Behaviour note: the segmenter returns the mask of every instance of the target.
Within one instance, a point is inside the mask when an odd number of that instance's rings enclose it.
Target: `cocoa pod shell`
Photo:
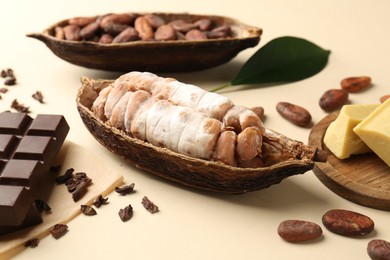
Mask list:
[[[280,183],[284,179],[290,176],[304,173],[310,170],[314,167],[314,161],[308,158],[302,159],[289,159],[268,167],[246,168],[234,167],[217,162],[194,158],[174,152],[168,149],[155,146],[147,142],[130,137],[123,131],[110,126],[97,118],[91,110],[92,103],[98,95],[99,91],[113,82],[112,80],[96,80],[84,77],[81,80],[82,84],[77,96],[77,108],[84,124],[97,141],[114,154],[123,158],[129,163],[139,169],[159,176],[166,179],[192,187],[224,193],[242,193],[266,188],[272,185]],[[279,136],[275,134],[276,143],[279,139],[282,144],[295,143],[297,142],[283,136],[283,141]],[[307,146],[307,153],[316,154],[316,148]]]

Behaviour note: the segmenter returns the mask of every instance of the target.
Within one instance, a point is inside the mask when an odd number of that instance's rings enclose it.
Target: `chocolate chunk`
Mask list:
[[[39,212],[36,207],[37,193],[43,182],[46,174],[49,170],[63,143],[69,130],[69,127],[64,117],[60,115],[38,115],[34,120],[25,113],[18,113],[4,112],[0,114],[0,221],[0,234],[6,234],[41,222],[42,220]]]

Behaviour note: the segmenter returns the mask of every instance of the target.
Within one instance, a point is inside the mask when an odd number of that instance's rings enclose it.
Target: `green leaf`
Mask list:
[[[215,91],[230,86],[246,84],[281,83],[292,82],[304,79],[314,75],[322,70],[326,65],[331,51],[325,50],[311,42],[301,38],[285,36],[270,41],[250,57],[233,80],[229,83],[214,90]]]

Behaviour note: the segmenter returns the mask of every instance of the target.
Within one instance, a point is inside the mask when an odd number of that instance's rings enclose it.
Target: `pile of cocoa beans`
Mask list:
[[[232,31],[230,26],[226,25],[217,25],[216,22],[209,18],[200,18],[194,21],[179,19],[168,21],[161,15],[153,14],[122,13],[118,14],[108,14],[100,16],[90,17],[76,17],[69,19],[67,23],[63,26],[56,26],[54,30],[53,34],[57,39],[75,41],[91,41],[104,44],[130,42],[133,41],[161,41],[184,40],[201,40],[225,38],[232,37]]]

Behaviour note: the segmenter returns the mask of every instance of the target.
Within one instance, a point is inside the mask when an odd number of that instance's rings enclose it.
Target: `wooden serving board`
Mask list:
[[[382,210],[390,211],[390,167],[385,164],[380,158],[373,153],[361,155],[354,155],[347,159],[340,160],[334,155],[330,151],[323,142],[323,138],[330,123],[337,118],[339,111],[335,111],[327,116],[314,126],[309,136],[309,144],[320,148],[329,152],[328,161],[325,163],[316,163],[313,171],[319,180],[328,188],[340,196],[348,200],[361,205]]]

